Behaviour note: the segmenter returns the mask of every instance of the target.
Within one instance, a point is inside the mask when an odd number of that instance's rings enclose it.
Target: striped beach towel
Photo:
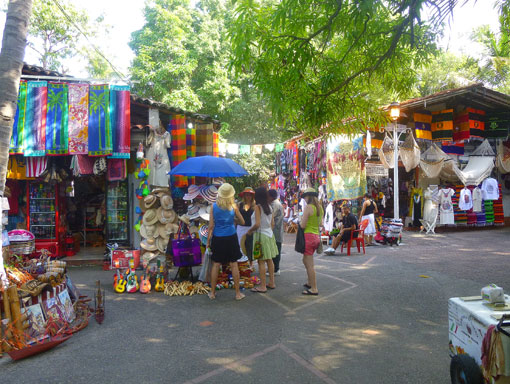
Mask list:
[[[26,167],[26,177],[29,178],[36,178],[38,177],[46,170],[48,161],[48,157],[44,156],[40,156],[42,157],[29,157],[27,158]]]
[[[183,161],[186,160],[187,155],[186,142],[186,123],[185,116],[181,115],[173,115],[169,127],[169,131],[171,135],[171,166],[174,168]],[[187,177],[183,176],[172,176],[172,186],[181,188],[187,187]]]
[[[19,88],[16,113],[14,119],[14,121],[9,150],[9,154],[23,154],[23,148],[24,130],[26,114],[27,94],[27,81],[21,81]]]
[[[445,110],[432,112],[432,123],[431,128],[433,141],[451,141],[453,138],[453,109],[449,109]]]
[[[47,109],[46,128],[46,154],[51,155],[64,155],[68,154],[68,114],[69,110],[68,101],[68,83],[49,83],[48,85]]]
[[[431,127],[432,121],[432,113],[428,111],[422,111],[414,113],[415,131],[417,140],[427,141],[431,141],[432,139]]]
[[[113,149],[109,111],[109,85],[91,85],[89,88],[89,112],[88,135],[88,156],[106,156],[111,154]]]
[[[69,110],[68,136],[69,138],[69,153],[75,155],[88,155],[88,143],[89,95],[89,84],[76,84],[70,83],[68,86]]]
[[[130,159],[130,86],[110,86],[109,105],[109,112],[112,135],[113,152],[110,158],[123,159]]]
[[[46,119],[47,97],[47,82],[43,81],[29,81],[27,85],[27,106],[24,131],[24,155],[29,157],[34,156],[45,156]]]

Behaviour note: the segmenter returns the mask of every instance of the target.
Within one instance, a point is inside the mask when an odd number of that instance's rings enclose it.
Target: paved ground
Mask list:
[[[405,233],[405,245],[398,247],[370,247],[365,255],[322,256],[317,258],[320,297],[301,296],[301,286],[306,279],[299,255],[293,251],[293,236],[289,235],[284,246],[281,277],[277,277],[278,288],[265,294],[247,293],[247,299],[235,302],[233,291],[221,290],[216,301],[210,301],[206,296],[182,297],[167,297],[162,294],[138,295],[115,295],[110,287],[112,273],[95,268],[72,268],[69,274],[83,292],[91,294],[96,278],[107,284],[106,320],[101,326],[94,322],[61,346],[40,356],[14,363],[7,357],[0,359],[0,383],[229,383],[426,383],[437,384],[449,382],[447,299],[454,296],[477,295],[482,285],[493,282],[510,289],[510,276],[507,268],[510,257],[510,228],[450,233],[427,237],[411,233]]]

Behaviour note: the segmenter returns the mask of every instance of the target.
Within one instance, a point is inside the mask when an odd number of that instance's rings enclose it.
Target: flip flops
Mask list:
[[[309,290],[311,289],[307,289],[301,293],[304,295],[309,295],[316,296],[320,294],[318,293],[319,292],[315,293],[311,291]]]
[[[303,284],[303,288],[304,287],[308,289],[311,289],[311,286],[308,284]]]
[[[257,287],[255,287],[251,289],[251,292],[258,293],[266,293],[267,291],[267,290],[265,291],[261,290]]]

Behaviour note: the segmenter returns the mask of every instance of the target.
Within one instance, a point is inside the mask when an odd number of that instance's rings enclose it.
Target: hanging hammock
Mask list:
[[[443,168],[445,161],[450,159],[436,144],[432,144],[421,156],[420,162],[419,164],[424,173],[427,178],[435,178],[439,177]]]
[[[497,156],[494,152],[487,139],[485,139],[472,153],[470,156]]]
[[[400,157],[405,168],[406,172],[409,172],[420,164],[420,150],[413,136],[412,132],[409,132],[403,144],[400,146],[399,151]]]
[[[388,134],[386,134],[383,141],[381,148],[378,150],[378,154],[381,162],[385,168],[394,168],[394,148],[393,141],[389,138]]]
[[[464,185],[479,185],[485,178],[489,177],[495,165],[494,161],[495,159],[495,154],[490,145],[487,139],[482,142],[482,144],[474,150],[470,157],[467,165],[461,171],[458,167],[454,170],[458,177]]]
[[[501,141],[498,146],[497,150],[496,165],[499,171],[503,174],[510,173],[510,147],[510,142],[507,142],[509,146],[507,146]]]

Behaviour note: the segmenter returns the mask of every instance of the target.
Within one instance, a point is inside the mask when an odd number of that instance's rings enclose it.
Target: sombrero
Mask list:
[[[149,209],[144,213],[143,218],[143,224],[148,225],[154,224],[158,221],[158,217],[157,212],[155,209]]]
[[[142,211],[146,211],[151,208],[155,208],[155,204],[156,204],[158,199],[157,198],[155,195],[149,194],[140,200],[140,207]]]
[[[191,200],[195,199],[199,194],[200,196],[201,188],[198,186],[193,184],[188,187],[188,192],[184,195],[183,199],[186,200]]]
[[[199,211],[199,215],[203,220],[208,221],[210,220],[210,215],[211,207],[210,205],[208,206],[201,206]]]
[[[160,237],[158,237],[156,241],[156,243],[158,251],[163,252],[161,253],[166,253],[166,249],[168,244],[168,237],[164,238]]]
[[[158,194],[166,193],[170,193],[168,187],[157,187],[152,190],[152,193],[157,195]]]
[[[188,216],[185,214],[184,214],[180,216],[179,215],[178,219],[187,225],[191,224],[190,223],[190,220]]]
[[[179,226],[176,224],[170,223],[166,223],[168,224],[159,224],[157,229],[158,229],[159,236],[163,238],[169,238],[170,235],[178,232]]]
[[[144,238],[155,238],[159,236],[159,234],[157,228],[154,224],[148,224],[144,222],[140,227],[140,235]]]
[[[173,201],[172,197],[168,194],[162,194],[164,195],[160,196],[160,202],[161,206],[165,209],[168,210],[173,208]]]
[[[156,246],[156,241],[154,238],[150,238],[148,239],[144,239],[140,244],[141,248],[142,248],[149,251],[154,251],[158,249],[157,244]]]
[[[163,209],[163,207],[159,207],[157,210],[157,217],[160,222],[164,224],[170,223],[174,221],[175,219],[175,213],[173,210],[169,209]]]

